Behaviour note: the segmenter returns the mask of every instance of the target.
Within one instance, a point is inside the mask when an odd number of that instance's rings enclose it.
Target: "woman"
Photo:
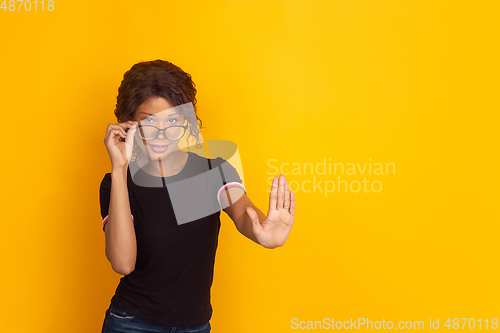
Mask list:
[[[295,199],[283,174],[273,179],[268,214],[264,215],[251,201],[246,193],[236,169],[223,158],[208,159],[192,152],[180,150],[180,139],[194,137],[198,143],[201,122],[196,113],[196,89],[190,75],[168,61],[157,60],[137,63],[125,74],[119,90],[115,112],[118,123],[108,125],[104,141],[112,164],[112,171],[104,176],[100,188],[100,200],[106,243],[105,253],[114,271],[123,275],[106,312],[102,332],[210,332],[210,320],[212,313],[210,294],[220,223],[220,207],[228,214],[242,235],[269,249],[283,246],[293,226],[295,207]],[[180,220],[191,211],[199,211],[200,202],[184,210],[173,200],[180,197],[173,186],[208,175],[204,191],[195,190],[195,196],[205,192],[206,202],[219,202],[219,211],[205,211],[200,218]],[[223,185],[214,180],[219,174],[214,169],[222,170]],[[132,176],[131,170],[137,170]]]

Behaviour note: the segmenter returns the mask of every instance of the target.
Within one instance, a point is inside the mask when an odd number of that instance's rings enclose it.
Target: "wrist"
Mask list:
[[[126,177],[127,175],[127,167],[113,167],[112,170],[111,175],[113,178],[116,177]]]

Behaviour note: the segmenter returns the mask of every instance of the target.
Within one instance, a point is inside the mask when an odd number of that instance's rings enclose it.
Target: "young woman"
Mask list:
[[[179,148],[180,139],[192,137],[199,138],[199,119],[196,113],[196,89],[190,75],[170,62],[156,60],[137,63],[125,74],[119,90],[115,112],[118,123],[108,125],[104,142],[111,160],[112,171],[104,176],[100,186],[100,203],[106,242],[105,253],[114,271],[123,275],[105,314],[102,332],[210,332],[211,307],[210,294],[220,223],[220,211],[207,211],[198,218],[180,222],[189,211],[200,212],[200,197],[183,211],[173,198],[181,198],[173,189],[187,179],[209,175],[206,192],[196,190],[195,196],[203,193],[207,202],[217,202],[234,222],[239,232],[258,244],[270,249],[283,246],[293,227],[295,208],[295,199],[283,174],[273,179],[267,217],[254,205],[246,193],[236,169],[223,158],[207,158]],[[213,169],[226,170],[222,174],[223,184],[211,180],[219,173],[211,173]]]

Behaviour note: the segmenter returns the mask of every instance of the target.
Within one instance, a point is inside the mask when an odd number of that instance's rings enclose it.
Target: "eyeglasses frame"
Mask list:
[[[150,139],[146,139],[141,136],[140,131],[137,131],[137,133],[141,139],[148,141],[150,141],[156,139],[160,133],[161,132],[163,132],[164,136],[170,141],[176,141],[182,139],[184,136],[188,127],[189,127],[189,124],[183,125],[175,125],[169,126],[163,129],[161,129],[153,125],[145,125],[139,124],[141,125],[136,125],[138,126],[138,130],[144,126],[145,127],[152,127],[156,128],[157,132],[156,136],[154,138]],[[184,128],[184,132],[182,136],[180,138],[172,140],[167,137],[165,131],[170,128],[172,128],[173,127],[180,127]]]

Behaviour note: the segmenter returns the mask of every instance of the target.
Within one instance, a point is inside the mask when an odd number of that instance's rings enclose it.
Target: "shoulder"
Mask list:
[[[225,158],[221,157],[208,158],[204,156],[201,156],[195,153],[190,152],[192,161],[190,169],[193,174],[207,173],[206,176],[210,178],[223,179],[231,179],[231,181],[237,181],[242,182],[237,168],[227,160]]]
[[[197,165],[202,165],[207,167],[208,168],[214,168],[223,165],[226,160],[221,157],[214,158],[210,158],[203,156],[200,155],[194,152],[189,152],[191,159],[192,164]]]
[[[216,157],[218,158],[211,159],[212,166],[213,166],[217,167],[222,165],[228,161],[226,160],[225,159],[221,157]]]

